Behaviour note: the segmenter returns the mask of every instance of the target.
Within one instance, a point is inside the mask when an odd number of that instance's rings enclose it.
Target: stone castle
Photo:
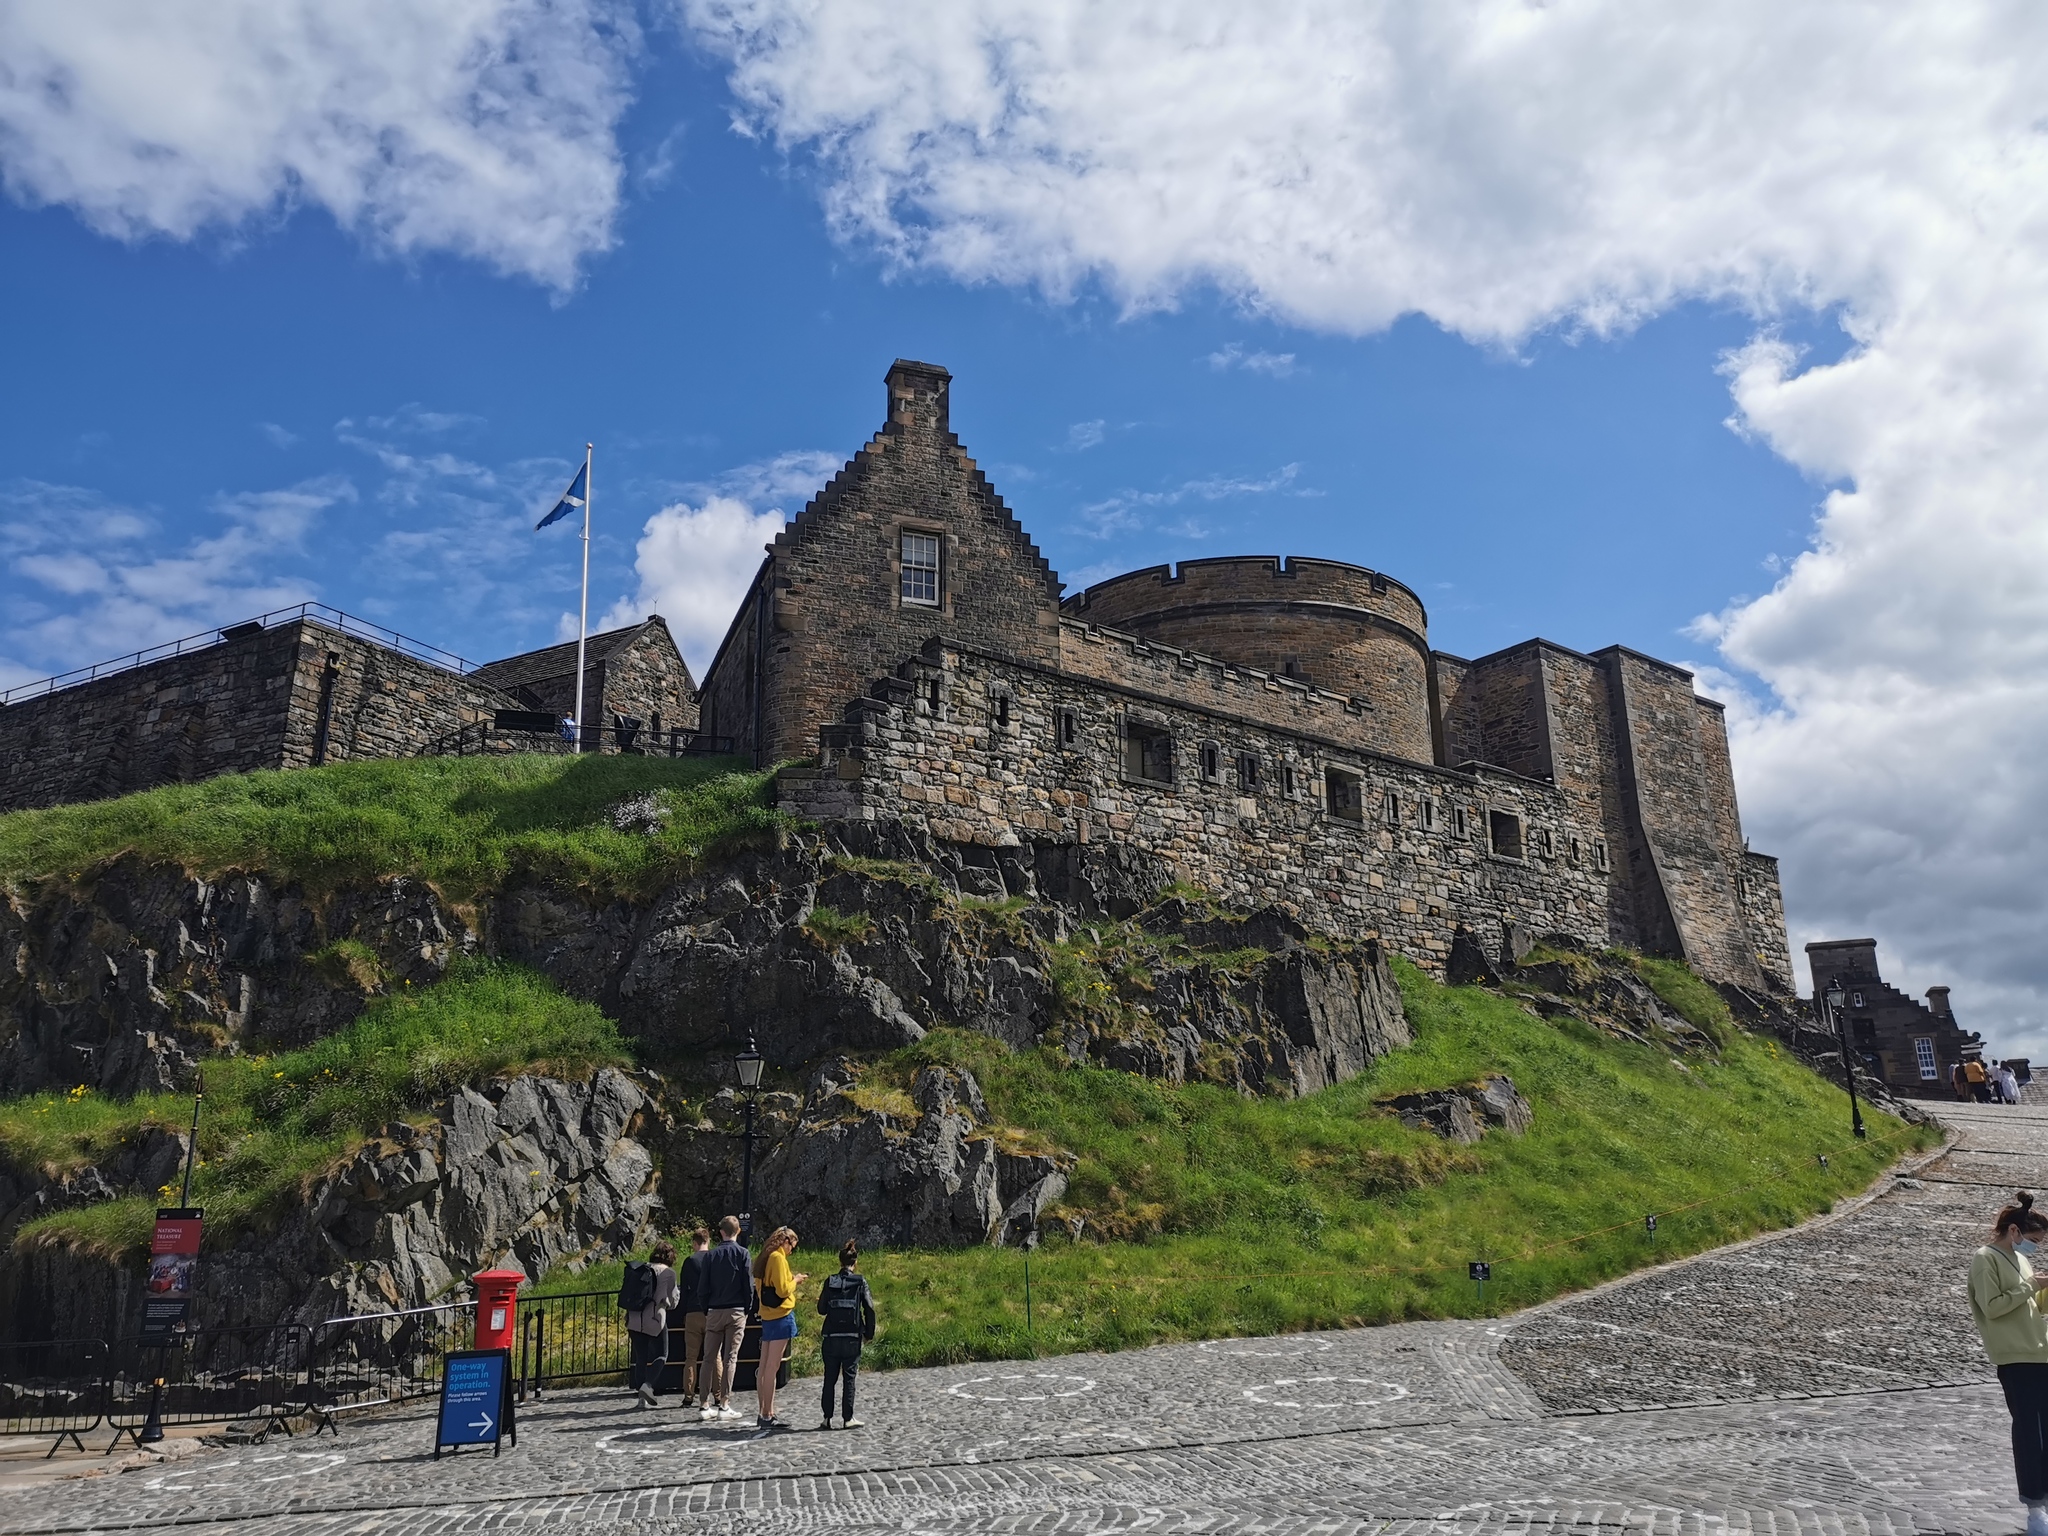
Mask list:
[[[1186,880],[1244,906],[1284,905],[1330,933],[1377,937],[1440,973],[1462,940],[1490,955],[1545,935],[1683,957],[1716,982],[1789,995],[1794,986],[1775,860],[1745,847],[1720,706],[1695,694],[1689,672],[1617,645],[1588,655],[1538,639],[1471,661],[1430,648],[1423,603],[1386,574],[1323,559],[1236,557],[1144,569],[1066,597],[1056,574],[949,428],[947,370],[900,360],[888,371],[886,424],[772,542],[698,688],[659,618],[591,640],[589,721],[613,721],[607,750],[732,749],[760,764],[796,761],[780,778],[784,806],[811,819],[902,823],[980,849],[1119,843],[1172,860]],[[305,613],[223,631],[217,640],[0,707],[0,809],[86,799],[221,772],[450,749],[506,749],[495,729],[566,709],[574,687],[574,644],[476,667]]]

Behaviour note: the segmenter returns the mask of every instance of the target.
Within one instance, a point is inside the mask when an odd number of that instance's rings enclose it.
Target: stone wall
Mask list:
[[[834,718],[841,704],[941,631],[1011,654],[1048,663],[1057,656],[1059,584],[1040,553],[948,427],[948,373],[934,366],[900,361],[888,373],[889,418],[885,426],[775,539],[765,593],[766,639],[756,659],[765,689],[762,741],[748,743],[761,760],[809,753],[820,723]],[[930,533],[939,539],[938,601],[928,606],[905,600],[902,589],[902,540],[905,533]],[[711,678],[719,733],[741,735],[723,723],[731,688],[721,674],[732,665],[744,672],[750,651],[742,635],[760,630],[757,614],[714,661]]]
[[[509,700],[452,672],[304,617],[223,640],[210,646],[0,709],[0,811],[96,799],[228,773],[360,758],[411,755],[459,725]]]
[[[1748,937],[1760,969],[1769,983],[1786,994],[1796,993],[1777,858],[1744,850],[1740,891]]]
[[[1618,646],[1595,654],[1607,666],[1622,748],[1624,802],[1631,814],[1631,864],[1648,947],[1674,948],[1704,974],[1758,988],[1765,984],[1742,915],[1735,884],[1743,851],[1734,812],[1734,793],[1719,706],[1697,698],[1690,673]],[[1672,925],[1669,939],[1654,931],[1660,901]]]
[[[664,622],[657,615],[641,627],[640,633],[611,653],[604,662],[603,702],[607,724],[612,713],[642,720],[645,731],[697,728],[699,716],[693,680]]]
[[[1001,847],[1027,840],[1121,842],[1170,859],[1184,878],[1239,906],[1290,906],[1311,926],[1343,936],[1377,937],[1440,973],[1461,923],[1495,949],[1506,922],[1597,946],[1608,942],[1606,883],[1583,854],[1596,830],[1574,824],[1566,797],[1551,786],[1487,768],[1465,773],[1374,754],[1215,707],[1199,707],[1024,664],[967,646],[936,641],[904,669],[890,700],[857,700],[844,721],[823,731],[820,765],[784,775],[784,804],[799,816],[860,821],[900,819],[946,840]],[[1127,770],[1132,735],[1157,732],[1167,739],[1172,783],[1150,782]],[[1496,812],[1518,836],[1522,857],[1498,856],[1490,844]],[[1240,756],[1257,765],[1254,783],[1239,780]]]
[[[1063,611],[1073,617],[1366,701],[1372,708],[1355,716],[1346,737],[1365,748],[1419,761],[1435,761],[1425,611],[1412,592],[1380,573],[1338,562],[1301,558],[1235,557],[1182,562],[1176,571],[1163,565],[1112,579],[1064,601]]]

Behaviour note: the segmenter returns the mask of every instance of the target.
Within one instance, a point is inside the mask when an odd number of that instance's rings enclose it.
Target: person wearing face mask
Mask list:
[[[2048,1536],[2048,1310],[2044,1310],[2041,1292],[2048,1284],[2048,1275],[2035,1275],[2030,1259],[2048,1226],[2048,1218],[2034,1211],[2032,1193],[2021,1191],[1997,1216],[1991,1241],[1976,1252],[1970,1267],[1968,1288],[1972,1313],[1987,1353],[1994,1365],[2012,1417],[2012,1441],[2018,1491],[2028,1513],[2026,1536]]]

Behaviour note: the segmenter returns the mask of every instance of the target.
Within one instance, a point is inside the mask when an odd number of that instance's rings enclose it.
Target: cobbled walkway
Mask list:
[[[424,1536],[473,1531],[845,1532],[1188,1533],[1330,1536],[1353,1532],[1542,1533],[2017,1532],[2004,1406],[1969,1325],[1961,1277],[1993,1210],[2015,1186],[2048,1187],[2048,1107],[1940,1106],[1959,1139],[1947,1153],[1835,1217],[1638,1276],[1498,1322],[1430,1324],[875,1375],[861,1382],[862,1431],[761,1436],[631,1407],[621,1391],[553,1393],[522,1410],[517,1448],[432,1461],[421,1415],[356,1424],[334,1438],[288,1440],[0,1497],[0,1531],[41,1535],[182,1525],[215,1536]],[[816,1385],[800,1381],[784,1399],[785,1417],[808,1424]]]

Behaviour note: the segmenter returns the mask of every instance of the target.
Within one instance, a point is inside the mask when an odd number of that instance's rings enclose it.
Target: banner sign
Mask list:
[[[159,1208],[150,1249],[150,1264],[146,1285],[141,1332],[143,1339],[162,1343],[183,1335],[187,1330],[196,1277],[204,1211],[196,1208]]]
[[[454,1351],[444,1357],[434,1456],[438,1459],[443,1448],[489,1444],[498,1455],[501,1437],[509,1437],[516,1447],[516,1426],[513,1421],[509,1349]]]

